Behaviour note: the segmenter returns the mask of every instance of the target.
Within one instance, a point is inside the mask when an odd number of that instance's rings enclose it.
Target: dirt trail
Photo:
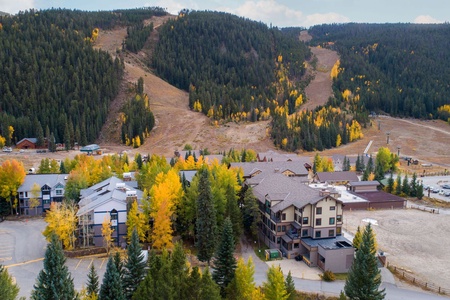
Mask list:
[[[307,72],[311,74],[314,78],[306,88],[305,93],[308,100],[301,108],[311,110],[320,105],[324,105],[333,94],[332,87],[332,81],[330,75],[331,69],[339,58],[338,53],[329,49],[314,47],[309,47],[317,61],[316,69],[314,71],[311,66]],[[312,38],[307,31],[301,31],[299,39],[308,43]]]
[[[123,57],[125,62],[125,70],[124,83],[118,96],[114,101],[107,121],[103,128],[98,143],[103,147],[113,151],[119,151],[127,147],[119,144],[120,132],[118,118],[120,108],[130,96],[127,92],[127,86],[136,82],[140,76],[144,79],[144,90],[149,95],[151,109],[155,116],[155,127],[145,142],[136,152],[164,155],[172,155],[174,150],[183,148],[186,143],[197,149],[208,148],[212,153],[233,148],[250,148],[259,151],[266,151],[274,148],[267,134],[268,121],[255,123],[241,124],[228,123],[222,126],[213,126],[208,118],[203,114],[191,111],[188,106],[188,93],[173,86],[153,74],[145,64],[151,54],[151,48],[149,44],[158,40],[158,34],[156,29],[150,37],[148,43],[141,52],[135,54],[126,52]],[[116,49],[121,49],[121,44],[126,35],[126,29],[121,28],[111,31],[101,32],[95,46],[107,51],[113,56],[117,55]],[[154,23],[154,27],[157,28],[173,15],[163,17],[154,17],[149,21]]]

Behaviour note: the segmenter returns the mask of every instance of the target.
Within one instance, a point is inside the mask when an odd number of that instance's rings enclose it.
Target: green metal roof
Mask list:
[[[100,149],[100,147],[96,144],[93,144],[85,146],[80,149],[81,152],[92,152]]]

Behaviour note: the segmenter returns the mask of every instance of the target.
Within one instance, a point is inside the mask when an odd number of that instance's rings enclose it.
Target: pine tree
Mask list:
[[[156,276],[155,295],[155,299],[174,300],[175,298],[173,297],[174,293],[173,279],[171,271],[171,263],[169,255],[167,251],[163,249],[163,253],[160,255],[159,260],[160,266]]]
[[[113,259],[115,265],[121,281],[121,283],[124,277],[124,264],[121,258],[120,252],[116,251],[118,252],[115,252]]]
[[[146,264],[144,261],[144,257],[142,253],[142,249],[139,243],[139,238],[136,230],[133,230],[130,244],[127,248],[127,259],[124,270],[123,286],[126,299],[131,299],[133,294],[139,285],[144,279],[146,274]]]
[[[370,156],[366,166],[365,169],[366,170],[368,169],[369,170],[369,174],[372,173],[373,173],[374,169],[374,164],[372,156]]]
[[[420,200],[422,199],[424,195],[424,191],[423,186],[422,184],[418,184],[417,186],[416,193],[416,197]]]
[[[384,169],[383,171],[383,166],[380,161],[377,160],[375,171],[375,180],[381,181],[382,180],[385,178]]]
[[[344,289],[346,295],[351,299],[356,299],[379,300],[384,299],[385,295],[384,290],[378,290],[381,283],[381,276],[376,257],[375,239],[370,222],[366,227],[362,236],[362,241],[358,251],[357,250],[356,255],[347,277]]]
[[[213,278],[216,283],[221,287],[221,292],[222,296],[225,296],[225,289],[234,277],[237,262],[234,256],[235,245],[232,224],[229,218],[226,218],[224,222],[222,235],[220,244],[216,254],[214,258],[214,269]]]
[[[400,195],[402,192],[402,180],[400,175],[398,175],[396,179],[396,186],[395,193],[396,195]]]
[[[288,296],[287,300],[292,300],[296,299],[296,295],[295,284],[291,274],[291,271],[289,270],[288,274],[285,280],[286,291],[288,295]]]
[[[220,288],[212,278],[208,267],[206,267],[202,275],[201,282],[201,286],[200,295],[199,299],[206,300],[218,300],[222,299],[220,292]]]
[[[362,171],[361,162],[360,156],[358,153],[357,159],[355,164],[355,168],[357,172],[361,172]]]
[[[278,266],[272,265],[267,272],[267,282],[263,283],[265,295],[265,299],[270,300],[287,300],[289,296],[287,293],[285,284],[283,274],[279,265]]]
[[[370,172],[368,168],[367,167],[364,171],[362,179],[362,181],[366,181],[369,180]]]
[[[19,292],[19,288],[17,284],[13,283],[13,280],[6,269],[1,265],[0,266],[0,291],[1,299],[4,300],[15,300]]]
[[[140,300],[155,299],[156,280],[160,266],[160,259],[156,255],[153,250],[149,252],[148,263],[148,267],[149,269],[145,278],[139,285],[136,291],[133,295],[132,300]]]
[[[408,196],[410,193],[410,184],[408,179],[408,175],[406,173],[404,179],[403,177],[403,182],[401,188],[402,193],[406,196]]]
[[[226,193],[226,211],[225,215],[229,217],[231,221],[234,235],[234,238],[235,242],[239,241],[240,237],[242,233],[242,219],[241,212],[239,208],[234,186],[230,184],[226,188],[225,195]]]
[[[76,293],[74,287],[73,280],[65,263],[66,260],[62,248],[61,242],[54,233],[50,242],[47,246],[44,259],[44,269],[40,271],[32,292],[31,299],[36,300],[48,300],[59,299],[63,300],[76,299]]]
[[[389,193],[393,193],[394,191],[394,183],[393,174],[391,171],[390,176],[388,180],[388,184],[386,188],[386,191]]]
[[[418,186],[417,181],[417,177],[416,173],[413,173],[413,176],[410,185],[410,191],[409,196],[414,197],[418,196],[417,195],[417,188]]]
[[[92,262],[88,275],[88,279],[86,288],[87,292],[87,295],[92,297],[93,295],[98,296],[99,288],[99,278],[96,271],[93,263]]]
[[[188,277],[189,273],[188,268],[186,262],[187,262],[185,253],[181,241],[175,244],[174,250],[171,257],[171,271],[173,279],[174,295],[174,299],[182,299],[183,292],[186,288],[186,284]]]
[[[116,267],[116,263],[111,255],[108,260],[108,261],[100,290],[99,296],[99,300],[126,300],[123,290],[119,272]]]
[[[187,281],[187,288],[182,292],[184,292],[184,296],[182,299],[190,300],[194,300],[201,299],[201,278],[200,273],[201,275],[199,268],[196,266],[191,269],[190,275]]]
[[[197,235],[196,246],[198,251],[197,256],[200,261],[208,262],[208,266],[216,248],[216,215],[213,202],[208,170],[205,168],[200,171],[200,176],[198,188],[197,211],[197,218],[196,223]]]

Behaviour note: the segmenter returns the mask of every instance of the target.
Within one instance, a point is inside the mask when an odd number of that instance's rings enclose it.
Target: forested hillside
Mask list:
[[[159,8],[144,8],[140,9],[101,12],[86,12],[70,10],[51,10],[23,12],[17,15],[0,17],[0,71],[2,80],[0,82],[0,135],[5,137],[8,145],[26,137],[38,137],[38,143],[42,144],[45,137],[73,145],[76,140],[81,145],[95,141],[107,115],[110,102],[117,94],[123,70],[123,62],[118,59],[113,60],[110,55],[105,52],[93,49],[92,45],[100,30],[112,28],[117,25],[126,26],[135,26],[154,15],[164,15],[165,11]]]
[[[337,50],[341,56],[339,68],[336,70],[338,74],[334,82],[335,95],[339,104],[351,101],[360,101],[360,106],[369,111],[383,112],[396,116],[410,116],[418,118],[434,118],[438,116],[438,108],[450,103],[449,95],[450,91],[450,39],[450,24],[427,25],[409,24],[346,24],[313,26],[309,31],[313,37],[312,43]],[[447,110],[441,108],[440,112]]]
[[[202,112],[215,120],[255,120],[268,118],[271,110],[287,101],[290,111],[294,112],[296,100],[301,96],[302,92],[297,86],[299,77],[305,72],[303,63],[310,55],[310,51],[303,43],[284,34],[278,28],[270,29],[264,24],[252,21],[226,13],[193,11],[181,13],[177,19],[166,23],[160,31],[160,40],[155,50],[152,63],[158,74],[179,88],[190,91],[190,108]]]

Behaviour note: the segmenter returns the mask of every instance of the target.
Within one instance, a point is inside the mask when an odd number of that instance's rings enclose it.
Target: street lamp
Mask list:
[[[386,133],[387,137],[387,144],[389,144],[389,140],[390,132],[388,132]]]
[[[398,157],[400,157],[400,151],[401,147],[399,146],[397,146],[398,153]]]

